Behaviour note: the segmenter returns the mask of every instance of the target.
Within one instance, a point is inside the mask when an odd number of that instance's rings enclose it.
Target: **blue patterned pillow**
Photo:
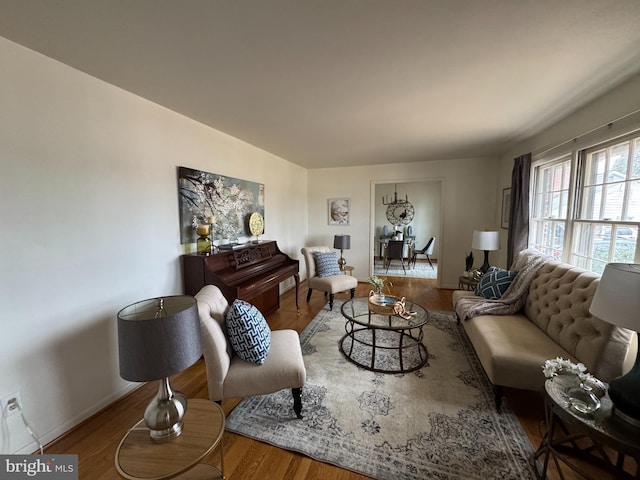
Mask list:
[[[313,252],[316,268],[316,275],[320,277],[325,277],[335,275],[340,275],[341,273],[339,266],[337,262],[337,256],[336,252]]]
[[[486,273],[482,277],[476,288],[475,294],[490,300],[500,299],[510,285],[517,274],[517,272],[509,271],[495,267],[490,267]]]
[[[260,311],[254,306],[245,301],[236,299],[231,306],[226,316],[226,324],[228,336],[233,350],[242,360],[252,363],[259,364],[263,364],[267,357],[270,348],[271,332],[266,320]]]

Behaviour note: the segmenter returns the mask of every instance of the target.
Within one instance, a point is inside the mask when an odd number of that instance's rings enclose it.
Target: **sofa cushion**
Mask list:
[[[495,267],[490,267],[486,273],[482,277],[476,288],[475,294],[490,300],[493,300],[501,298],[511,284],[517,273]]]
[[[269,352],[271,339],[271,332],[266,320],[260,311],[254,306],[245,301],[236,299],[229,309],[226,318],[227,331],[230,343],[234,352],[244,361],[256,364],[263,364],[265,361]]]
[[[550,338],[523,315],[485,315],[474,317],[462,322],[463,327],[469,338],[488,377],[493,384],[515,388],[541,391],[544,387],[545,378],[542,369],[545,360],[559,356],[577,363],[577,359]]]
[[[324,277],[341,274],[337,260],[337,254],[334,252],[313,252],[315,263],[316,275],[320,277]]]

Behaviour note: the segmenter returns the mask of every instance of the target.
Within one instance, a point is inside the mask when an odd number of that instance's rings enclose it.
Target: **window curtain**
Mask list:
[[[529,194],[530,186],[531,152],[514,159],[514,164],[512,172],[511,191],[511,200],[509,214],[508,247],[507,256],[507,265],[511,266],[518,252],[522,251],[528,247],[529,228]]]

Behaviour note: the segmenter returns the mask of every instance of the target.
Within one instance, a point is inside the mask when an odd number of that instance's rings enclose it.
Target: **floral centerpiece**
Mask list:
[[[369,277],[369,282],[374,285],[376,289],[376,293],[382,297],[384,297],[384,291],[386,279],[378,277],[379,276],[373,275]],[[391,282],[389,282],[389,286],[393,286]]]

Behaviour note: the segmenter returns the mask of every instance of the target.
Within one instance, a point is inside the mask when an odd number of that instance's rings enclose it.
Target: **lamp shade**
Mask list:
[[[170,296],[139,301],[122,309],[117,313],[120,373],[123,379],[134,381],[145,381],[160,380],[180,372],[194,364],[201,356],[201,338],[197,302],[193,296]]]
[[[590,307],[590,313],[611,324],[626,328],[637,332],[640,331],[640,265],[632,264],[611,263],[606,265]]]
[[[479,250],[490,251],[499,250],[500,247],[499,232],[495,231],[481,231],[475,230],[473,233],[472,244],[472,248]]]
[[[346,250],[350,249],[350,235],[335,235],[334,238],[334,243],[333,247],[337,249]]]

